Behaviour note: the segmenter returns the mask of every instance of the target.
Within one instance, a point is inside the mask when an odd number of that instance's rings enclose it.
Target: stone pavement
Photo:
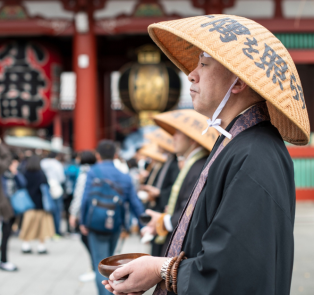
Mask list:
[[[85,249],[78,236],[73,235],[54,241],[47,241],[48,255],[38,255],[36,252],[36,242],[32,242],[33,250],[33,254],[22,254],[20,251],[21,241],[16,237],[12,237],[9,242],[9,259],[19,267],[19,271],[14,273],[6,272],[0,270],[0,295],[98,295],[94,281],[83,283],[78,280],[79,275],[83,274],[90,269],[89,257]],[[150,247],[139,243],[139,236],[131,236],[120,249],[121,253],[138,252],[150,253]],[[151,294],[151,292],[146,292],[147,295]]]
[[[0,295],[97,295],[96,287],[93,282],[82,283],[78,280],[78,276],[88,270],[90,262],[85,249],[76,236],[63,238],[58,241],[48,241],[47,246],[49,250],[49,255],[44,256],[40,256],[36,254],[22,255],[20,251],[20,241],[15,237],[11,237],[9,248],[9,259],[19,267],[19,271],[15,273],[9,273],[0,270]],[[295,259],[291,295],[314,295],[314,203],[299,203],[297,207],[295,229]],[[136,236],[131,236],[123,245],[121,252],[149,252],[149,247],[139,243],[139,238]],[[34,241],[33,245],[34,251],[36,244]],[[147,291],[147,295],[152,293]]]

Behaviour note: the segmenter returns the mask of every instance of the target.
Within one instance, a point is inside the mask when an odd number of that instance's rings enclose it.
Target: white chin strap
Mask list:
[[[212,119],[208,119],[207,122],[208,126],[202,133],[203,136],[208,130],[210,126],[214,128],[219,132],[229,139],[233,138],[232,137],[232,135],[225,130],[221,127],[220,128],[221,120],[222,119],[217,119],[218,116],[222,110],[229,99],[231,94],[232,89],[238,80],[238,77],[237,77],[229,89],[225,96],[216,110],[213,115]],[[211,57],[210,55],[205,52],[203,52],[204,57]]]

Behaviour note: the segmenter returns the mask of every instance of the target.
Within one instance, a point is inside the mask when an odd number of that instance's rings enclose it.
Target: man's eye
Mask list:
[[[201,63],[201,67],[204,67],[206,65],[203,63]]]

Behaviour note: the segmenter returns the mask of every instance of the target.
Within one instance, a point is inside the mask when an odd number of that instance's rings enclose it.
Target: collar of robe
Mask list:
[[[230,87],[228,91],[223,99],[214,113],[212,117],[212,119],[208,119],[207,122],[208,126],[207,127],[202,133],[202,135],[206,134],[207,130],[208,132],[209,127],[213,127],[214,128],[219,132],[229,139],[233,138],[232,137],[232,135],[220,126],[221,124],[221,119],[219,119],[217,118],[226,104],[230,97],[232,89],[238,80],[238,77],[237,77]],[[205,52],[203,52],[203,55],[206,57],[211,57],[210,55]]]

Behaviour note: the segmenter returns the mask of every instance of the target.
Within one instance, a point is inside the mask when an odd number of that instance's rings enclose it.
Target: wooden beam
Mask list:
[[[32,19],[15,21],[5,20],[0,20],[0,36],[26,36],[49,35],[47,36],[56,35],[60,36],[69,35],[73,35],[74,31],[74,26],[72,21],[59,19],[54,19],[50,20],[38,17]]]
[[[3,20],[0,21],[0,36],[9,36],[26,35],[30,36],[43,35],[51,35],[72,36],[74,33],[74,25],[72,21],[61,19],[46,19],[38,17],[33,19],[15,21]],[[173,15],[171,16],[143,18],[137,18],[126,16],[121,16],[114,18],[106,18],[95,21],[94,26],[95,34],[100,35],[138,34],[147,34],[147,28],[150,24],[158,22],[179,19],[182,17],[178,15]],[[314,18],[310,19],[301,19],[298,26],[294,19],[255,19],[255,21],[261,24],[274,33],[297,33],[301,32],[306,33],[314,33]],[[302,61],[302,57],[296,57]],[[311,58],[308,54],[307,58]]]
[[[98,0],[94,1],[82,0],[60,0],[57,2],[62,2],[64,9],[70,11],[77,12],[80,10],[84,10],[88,7],[92,6],[93,11],[97,10],[102,9],[104,8],[107,1],[108,0]]]
[[[253,20],[257,22],[264,26],[273,33],[293,33],[304,32],[302,33],[309,32],[314,32],[314,19],[312,18],[300,18],[299,22],[294,19],[276,18],[272,18],[274,19],[255,19]]]
[[[303,49],[294,50],[290,49],[288,50],[293,60],[296,64],[314,64],[314,49],[308,49],[310,50],[305,49],[301,50]]]
[[[173,16],[169,17],[153,17],[147,18],[119,17],[111,19],[104,19],[95,21],[95,33],[98,35],[109,35],[130,34],[147,34],[147,28],[150,24],[159,22],[163,21],[167,21],[176,19],[180,19],[180,16]]]
[[[296,189],[296,200],[299,201],[314,201],[314,188],[309,188],[311,189]]]
[[[294,158],[314,158],[314,147],[288,147],[288,151],[291,157]]]

